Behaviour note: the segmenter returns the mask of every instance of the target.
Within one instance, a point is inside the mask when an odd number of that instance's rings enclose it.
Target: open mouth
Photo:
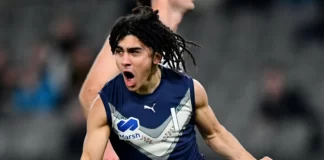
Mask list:
[[[133,79],[134,78],[134,74],[128,71],[124,71],[123,73],[126,78],[126,79],[130,80],[128,79]]]
[[[128,71],[124,71],[123,73],[125,81],[126,86],[130,87],[134,87],[136,83],[135,82],[134,76],[135,77],[133,73]]]

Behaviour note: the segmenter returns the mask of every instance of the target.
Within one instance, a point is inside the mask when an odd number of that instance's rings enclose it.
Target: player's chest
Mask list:
[[[168,143],[175,140],[180,134],[189,122],[192,116],[193,108],[191,102],[190,95],[186,98],[177,98],[177,97],[166,99],[159,99],[156,101],[138,102],[140,101],[126,101],[122,105],[116,106],[116,110],[112,113],[113,115],[113,130],[118,136],[120,140],[130,141],[139,145],[144,145],[162,143]]]

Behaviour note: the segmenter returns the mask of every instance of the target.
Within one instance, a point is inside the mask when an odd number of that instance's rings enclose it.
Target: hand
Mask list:
[[[260,160],[272,160],[272,159],[266,156],[267,157],[265,157]]]

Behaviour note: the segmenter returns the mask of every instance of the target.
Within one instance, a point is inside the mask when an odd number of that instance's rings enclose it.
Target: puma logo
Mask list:
[[[155,102],[152,107],[145,105],[144,104],[144,109],[149,109],[153,111],[155,114],[154,105],[155,107]]]

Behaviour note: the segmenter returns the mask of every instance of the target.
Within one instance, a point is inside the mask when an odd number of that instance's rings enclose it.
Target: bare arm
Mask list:
[[[87,132],[86,137],[84,142],[83,151],[82,155],[81,160],[102,160],[109,137],[110,133],[110,129],[108,125],[107,126],[107,121],[106,114],[101,98],[97,98],[92,107],[90,108],[87,123]]]
[[[85,116],[86,117],[87,117],[89,109],[92,103],[98,94],[98,93],[102,88],[105,84],[107,82],[115,77],[120,72],[115,62],[115,58],[113,54],[111,52],[111,48],[109,42],[109,38],[108,38],[105,43],[103,47],[97,57],[89,73],[88,74],[79,94],[79,99],[83,108]]]
[[[220,154],[230,160],[256,160],[253,156],[245,150],[235,137],[222,126],[218,121],[212,110],[209,105],[207,95],[205,90],[201,84],[198,81],[194,80],[195,98],[196,103],[196,107],[195,120],[198,128],[202,136],[209,147],[214,151]]]

